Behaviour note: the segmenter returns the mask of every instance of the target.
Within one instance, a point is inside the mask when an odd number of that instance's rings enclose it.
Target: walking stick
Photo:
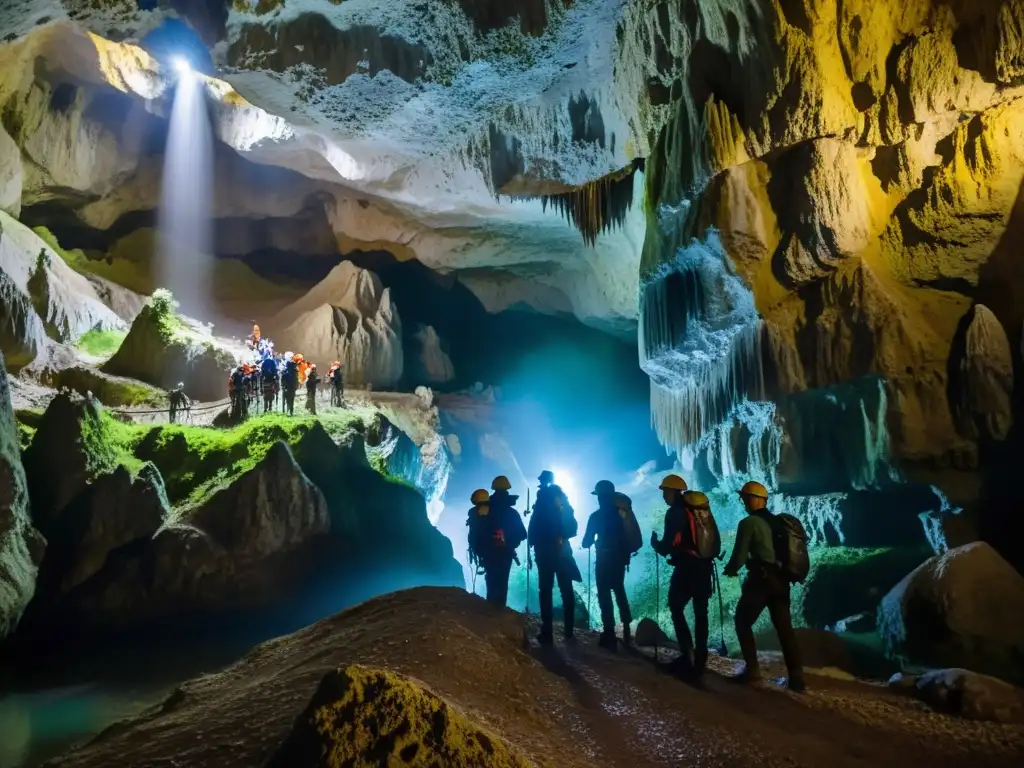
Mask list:
[[[589,632],[591,629],[591,576],[592,548],[588,548],[588,563],[587,586],[587,628]]]
[[[660,612],[660,556],[655,552],[656,562],[656,617]],[[656,663],[659,663],[659,656],[658,637],[656,632],[655,634],[655,639],[654,650]]]
[[[532,559],[530,549],[530,543],[527,537],[526,548],[526,564],[527,568],[526,587],[525,610],[525,615],[529,616],[530,612],[529,607],[530,585],[530,580],[532,565]],[[530,489],[528,486],[526,509],[526,516],[530,514]]]
[[[717,567],[717,563],[713,561],[714,575],[714,585],[715,589],[718,594],[718,598],[720,615],[720,644],[718,649],[720,657],[724,658],[728,657],[728,651],[724,639],[724,611],[722,593],[721,593],[719,576]]]

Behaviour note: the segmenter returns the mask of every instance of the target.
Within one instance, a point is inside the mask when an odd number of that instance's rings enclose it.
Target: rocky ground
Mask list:
[[[51,768],[209,766],[229,768],[270,764],[290,766],[388,764],[594,766],[878,766],[1017,766],[1024,752],[1024,726],[972,722],[930,712],[923,704],[880,686],[810,675],[808,694],[796,696],[774,685],[749,690],[727,682],[735,662],[713,658],[705,690],[694,689],[656,670],[647,654],[610,656],[597,648],[591,635],[547,651],[524,641],[536,628],[517,613],[493,611],[481,599],[456,589],[420,588],[377,598],[289,636],[263,644],[230,669],[183,684],[163,703],[135,719],[113,726],[90,743],[46,764]]]

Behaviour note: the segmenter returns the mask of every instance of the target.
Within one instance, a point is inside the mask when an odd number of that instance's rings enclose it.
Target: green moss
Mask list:
[[[103,358],[112,356],[120,346],[128,332],[120,330],[109,330],[105,331],[93,329],[82,335],[76,343],[77,347],[92,356]]]
[[[18,432],[20,448],[23,453],[28,448],[34,437],[40,421],[42,420],[43,411],[36,409],[20,409],[14,411],[15,422]]]
[[[265,456],[274,442],[283,441],[293,447],[307,435],[319,421],[315,416],[290,417],[283,414],[272,413],[254,417],[228,430],[188,425],[164,425],[146,428],[143,435],[136,433],[128,447],[140,459],[150,461],[162,472],[170,503],[185,508],[199,504],[215,491],[256,466]],[[345,429],[358,429],[362,418],[357,414],[332,414],[330,419],[334,432],[339,433]]]
[[[78,366],[51,373],[47,379],[47,384],[57,389],[66,388],[83,395],[90,392],[103,404],[108,407],[166,407],[168,401],[166,392],[158,388],[133,379],[109,375],[84,366]]]

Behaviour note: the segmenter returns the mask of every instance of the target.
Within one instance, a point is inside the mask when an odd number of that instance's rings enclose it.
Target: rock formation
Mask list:
[[[963,358],[960,363],[958,381],[961,394],[959,402],[954,404],[960,432],[970,439],[1002,440],[1006,438],[1013,424],[1011,401],[1013,390],[1013,363],[1011,350],[1006,334],[995,315],[985,305],[975,305],[965,334]]]
[[[935,667],[961,667],[1000,678],[1019,685],[1024,683],[1024,626],[1014,618],[1024,609],[1024,579],[988,544],[976,542],[931,558],[909,574],[884,597],[878,612],[879,630],[889,656]]]
[[[139,312],[128,334],[115,354],[100,369],[114,375],[134,378],[165,389],[174,389],[180,381],[184,383],[186,392],[194,400],[218,401],[227,397],[227,378],[230,371],[237,363],[245,347],[212,336],[208,330],[175,314],[172,307],[164,307],[150,303]]]
[[[370,386],[385,389],[397,383],[403,372],[401,319],[391,301],[390,291],[382,286],[377,276],[348,262],[343,262],[301,299],[285,308],[267,324],[280,351],[295,350],[325,369],[334,359],[344,362],[346,382],[349,386]]]
[[[942,669],[929,671],[922,675],[897,675],[890,682],[890,686],[902,690],[913,690],[914,694],[940,712],[951,712],[968,719],[1009,723],[1024,723],[1024,689],[1013,686],[1001,680],[962,669]]]
[[[2,352],[0,352],[0,640],[9,635],[17,625],[22,613],[34,595],[37,570],[43,557],[46,541],[33,526],[31,521],[28,488],[22,463],[18,437],[12,409],[7,375]]]
[[[484,730],[469,718],[417,683],[387,671],[352,665],[326,675],[285,741],[266,764],[268,768],[311,768],[324,762],[333,763],[387,761],[416,766],[443,765],[484,765],[498,767],[525,767],[532,764],[497,736]]]
[[[436,384],[443,384],[452,380],[455,376],[454,366],[449,356],[441,347],[441,341],[435,329],[431,326],[420,325],[413,336],[419,345],[416,361],[417,365],[413,373],[418,380],[429,385]]]
[[[0,341],[12,370],[20,369],[41,355],[50,342],[73,342],[88,330],[117,328],[123,325],[120,319],[105,306],[89,281],[72,270],[55,251],[24,225],[0,211]]]

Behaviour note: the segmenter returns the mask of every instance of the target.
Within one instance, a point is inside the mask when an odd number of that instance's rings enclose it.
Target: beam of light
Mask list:
[[[158,214],[159,229],[158,272],[160,285],[171,290],[185,314],[202,319],[212,308],[210,304],[213,265],[212,194],[213,142],[205,91],[199,78],[190,75],[180,77],[175,89],[164,159],[161,202]],[[178,67],[178,57],[173,62]],[[181,59],[188,68],[187,60]]]
[[[580,494],[576,481],[569,471],[558,468],[553,468],[554,482],[561,488],[573,509],[575,518],[582,534],[586,521],[587,513],[583,508],[585,500]],[[582,538],[580,538],[576,540],[577,547]]]
[[[171,59],[171,63],[174,69],[182,76],[192,75],[192,68],[188,59],[182,56],[175,56]]]

